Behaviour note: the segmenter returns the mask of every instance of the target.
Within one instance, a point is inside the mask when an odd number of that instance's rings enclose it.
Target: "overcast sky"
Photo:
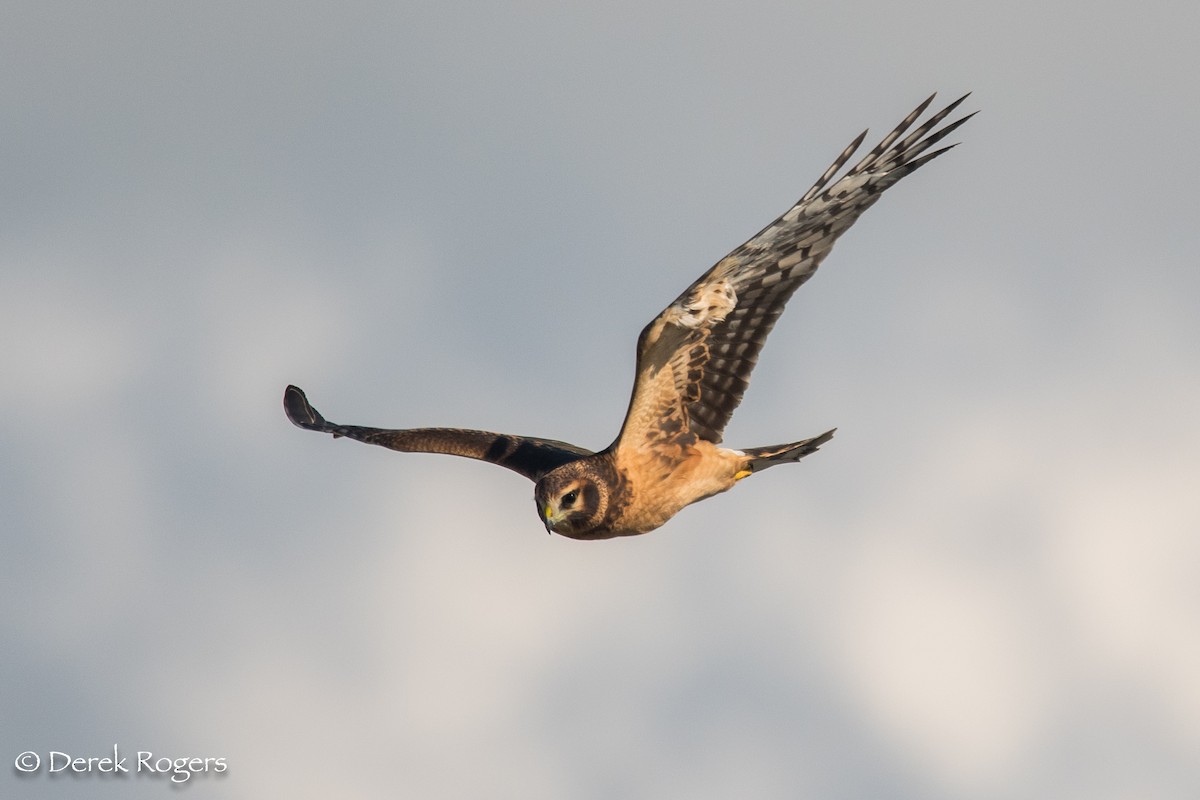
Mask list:
[[[883,800],[1194,798],[1200,793],[1200,249],[1195,188],[1200,177],[1200,13],[1194,3],[667,3],[81,3],[9,1],[0,15],[0,627],[0,795],[29,798],[162,798],[174,793],[167,777],[19,773],[20,753],[102,755],[225,758],[227,772],[191,778],[190,798],[879,798]],[[281,412],[282,387],[293,381],[334,421],[371,425],[476,427],[605,446],[621,426],[639,328],[711,264],[789,206],[865,126],[872,144],[933,90],[983,112],[954,135],[963,145],[896,186],[856,224],[777,325],[726,442],[755,447],[840,429],[822,452],[690,508],[650,536],[591,543],[545,535],[523,477],[468,460],[394,453],[295,430]]]

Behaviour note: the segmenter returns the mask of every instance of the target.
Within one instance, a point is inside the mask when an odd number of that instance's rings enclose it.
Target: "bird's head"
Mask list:
[[[535,499],[539,517],[548,532],[554,532],[572,538],[593,538],[588,535],[600,526],[606,515],[608,503],[608,490],[606,485],[591,468],[586,459],[565,464],[545,474],[535,485]]]

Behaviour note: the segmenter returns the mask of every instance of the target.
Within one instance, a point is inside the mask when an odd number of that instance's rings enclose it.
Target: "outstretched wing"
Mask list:
[[[547,472],[561,465],[594,454],[587,450],[564,442],[480,431],[442,428],[391,430],[329,423],[309,402],[304,392],[296,386],[288,386],[284,395],[285,412],[292,423],[304,429],[332,434],[334,438],[344,437],[401,451],[449,454],[482,460],[505,467],[536,481]]]
[[[643,330],[638,341],[636,377],[628,414],[614,448],[693,444],[698,438],[716,444],[745,391],[758,354],[787,300],[814,272],[837,240],[885,189],[951,147],[925,152],[970,118],[971,114],[939,128],[939,124],[967,97],[958,99],[901,139],[933,100],[933,95],[910,114],[854,167],[830,184],[865,138],[866,131],[853,141],[805,195],[793,207],[706,272]]]

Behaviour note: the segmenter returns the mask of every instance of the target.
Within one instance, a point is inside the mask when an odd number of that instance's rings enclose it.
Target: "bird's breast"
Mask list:
[[[618,454],[617,464],[623,475],[628,501],[613,518],[611,528],[632,534],[651,531],[668,521],[685,506],[729,489],[736,481],[735,477],[745,457],[735,451],[718,447],[706,441],[699,441],[680,452],[675,458],[667,456],[658,448],[648,448],[635,452]]]

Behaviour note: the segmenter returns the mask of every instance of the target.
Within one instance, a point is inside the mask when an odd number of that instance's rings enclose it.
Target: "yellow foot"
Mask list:
[[[753,472],[749,470],[742,470],[737,472],[734,477],[735,481],[738,481],[747,477],[753,474]]]

